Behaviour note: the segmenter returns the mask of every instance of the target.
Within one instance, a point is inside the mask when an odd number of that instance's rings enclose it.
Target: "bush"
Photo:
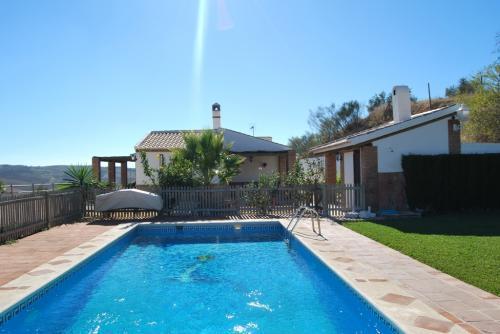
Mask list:
[[[245,201],[250,205],[258,208],[260,214],[267,214],[269,210],[273,203],[273,199],[280,184],[280,175],[276,172],[266,175],[268,174],[260,174],[257,182],[253,182],[245,186],[249,191],[245,193]]]
[[[500,154],[471,155],[437,155],[433,156],[415,155],[402,156],[402,164],[406,185],[406,193],[409,206],[413,209],[421,209],[438,212],[468,209],[500,209],[500,202],[497,197],[500,187]]]

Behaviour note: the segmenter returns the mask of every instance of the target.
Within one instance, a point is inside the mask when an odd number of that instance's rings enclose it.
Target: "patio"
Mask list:
[[[322,224],[324,238],[314,235],[307,224],[299,225],[294,233],[318,256],[366,298],[404,328],[407,332],[418,333],[496,333],[500,332],[500,298],[456,279],[333,222],[325,219]],[[0,297],[5,298],[16,291],[16,281],[9,282],[27,273],[34,274],[33,269],[49,261],[52,265],[58,261],[63,254],[83,243],[100,240],[107,231],[122,227],[102,224],[78,223],[53,228],[20,240],[13,244],[0,246],[0,261],[10,264],[0,269]],[[37,270],[36,274],[41,280],[44,275],[53,275]],[[288,220],[280,220],[286,225]],[[29,289],[33,287],[23,287]]]

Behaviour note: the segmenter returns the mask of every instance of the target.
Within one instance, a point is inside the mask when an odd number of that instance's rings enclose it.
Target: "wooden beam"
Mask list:
[[[100,159],[100,161],[107,162],[122,162],[133,161],[133,158],[130,156],[105,156],[103,157],[94,157]]]

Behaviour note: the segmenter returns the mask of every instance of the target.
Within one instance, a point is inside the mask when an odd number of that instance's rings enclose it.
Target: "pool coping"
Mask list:
[[[218,221],[160,222],[141,222],[120,224],[104,232],[57,257],[37,267],[0,287],[0,325],[12,317],[42,296],[53,286],[66,277],[68,273],[78,268],[108,246],[116,242],[141,225],[211,225],[236,225],[250,223],[262,223],[279,222],[285,229],[289,221],[282,219],[251,219],[232,221],[222,220]],[[399,305],[395,306],[380,299],[380,291],[392,291],[397,294],[407,296],[411,294],[389,281],[377,283],[377,290],[371,289],[366,289],[366,284],[363,286],[357,281],[340,265],[326,256],[312,241],[303,235],[304,229],[308,228],[304,225],[298,228],[292,235],[321,262],[334,273],[365,302],[377,312],[397,330],[409,333],[436,333],[413,326],[413,320],[417,317],[431,318],[446,321],[450,321],[418,299],[410,305]],[[458,326],[453,326],[451,333],[467,333]]]

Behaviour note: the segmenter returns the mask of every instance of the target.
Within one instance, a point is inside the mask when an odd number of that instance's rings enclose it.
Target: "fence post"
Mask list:
[[[51,226],[50,225],[50,213],[49,198],[48,191],[44,192],[45,212],[46,210],[46,222],[47,228],[48,230]]]
[[[81,217],[86,217],[87,215],[87,200],[89,196],[89,192],[92,191],[94,191],[94,188],[86,188],[80,187],[79,190],[80,194],[80,198],[81,202],[80,208],[81,214],[80,212]],[[95,211],[95,204],[94,206],[94,213]],[[96,197],[92,195],[93,199],[94,198]]]
[[[321,185],[322,191],[322,203],[321,203],[323,207],[323,214],[324,216],[328,216],[328,201],[329,203],[327,196],[327,192],[326,188],[327,186],[328,185],[325,184]]]
[[[239,217],[241,214],[241,189],[242,188],[238,187],[236,189],[236,213]]]

